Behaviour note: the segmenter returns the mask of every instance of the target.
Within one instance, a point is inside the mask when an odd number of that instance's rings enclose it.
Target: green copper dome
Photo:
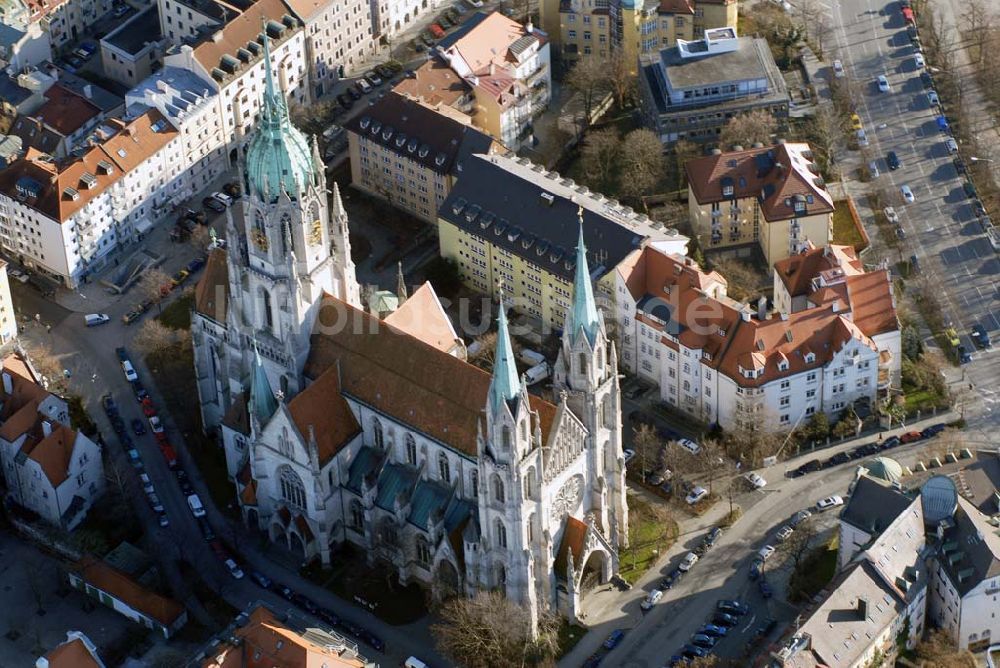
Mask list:
[[[282,191],[294,198],[307,187],[311,180],[314,172],[313,156],[309,141],[291,122],[286,101],[274,85],[271,69],[269,42],[265,29],[263,37],[266,85],[259,125],[250,142],[246,158],[246,172],[249,190],[265,201],[274,201]]]

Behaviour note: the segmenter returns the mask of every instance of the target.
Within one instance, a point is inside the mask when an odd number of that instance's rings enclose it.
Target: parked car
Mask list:
[[[713,546],[722,535],[723,531],[720,527],[713,527],[706,535],[703,542],[709,546]]]
[[[962,175],[966,173],[966,167],[964,162],[960,156],[955,156],[952,161],[955,168],[958,174]]]
[[[911,431],[903,434],[900,438],[901,442],[905,444],[911,443],[919,441],[923,439],[921,432],[917,431]]]
[[[653,589],[643,601],[640,606],[642,610],[649,610],[657,604],[663,595],[663,591],[658,589]]]
[[[244,577],[244,573],[232,558],[230,558],[225,560],[224,564],[228,570],[231,576],[235,579],[241,579]]]
[[[766,579],[762,577],[758,582],[759,590],[763,598],[767,599],[773,597],[773,589]]]
[[[942,115],[938,115],[935,119],[936,125],[940,132],[945,133],[949,131],[950,127],[946,117]]]
[[[889,223],[896,225],[901,224],[897,213],[894,207],[888,206],[883,209],[884,214]]]
[[[734,627],[738,624],[738,619],[731,614],[724,612],[716,612],[711,619],[712,623],[719,626],[724,626],[729,628]]]
[[[886,160],[890,170],[897,170],[901,166],[901,162],[898,157],[898,156],[893,150],[887,153]]]
[[[158,523],[160,527],[165,528],[169,526],[169,520],[165,513],[158,513]]]
[[[744,477],[751,486],[755,489],[761,489],[767,485],[766,481],[763,477],[758,474],[754,472],[748,472]]]
[[[365,73],[364,78],[373,86],[378,86],[382,85],[383,81],[382,77],[377,73],[373,70],[372,70]]]
[[[131,419],[131,426],[134,432],[138,436],[143,435],[147,432],[143,421],[137,418]]]
[[[121,4],[115,6],[113,10],[113,16],[116,18],[120,18],[126,15],[130,10],[130,6],[126,4]]]
[[[691,639],[691,644],[707,649],[712,649],[718,641],[717,637],[704,634],[694,634]]]
[[[776,550],[772,545],[767,544],[762,547],[757,553],[761,560],[766,561],[769,557],[773,555]]]
[[[748,572],[748,576],[750,580],[757,580],[762,575],[764,563],[759,557],[755,557],[751,562]]]
[[[939,106],[940,102],[938,94],[933,90],[927,91],[927,96],[929,104],[933,106]]]
[[[355,87],[361,94],[366,94],[374,90],[369,82],[362,78],[358,78],[355,82]]]
[[[817,502],[816,506],[818,510],[822,511],[831,508],[840,506],[844,504],[843,498],[838,495],[833,495],[828,497],[824,498]]]
[[[91,314],[84,315],[85,321],[85,326],[90,327],[106,324],[110,321],[110,317],[106,314],[100,313],[95,313]]]
[[[139,477],[144,493],[148,494],[153,493],[155,489],[147,473],[141,473]]]
[[[226,205],[221,202],[213,197],[209,196],[210,197],[205,197],[202,201],[203,206],[208,209],[214,212],[219,213],[226,211]]]
[[[884,75],[878,75],[877,82],[878,88],[880,92],[886,93],[891,91],[891,86],[886,76]]]
[[[869,142],[865,131],[862,127],[856,130],[856,138],[859,146],[864,147],[869,146]]]
[[[624,463],[627,465],[636,455],[636,452],[632,449],[627,448],[623,450]]]
[[[748,614],[750,610],[749,606],[737,600],[724,599],[718,601],[716,608],[718,611],[732,615],[741,616]]]
[[[625,635],[625,631],[621,629],[616,629],[607,638],[602,645],[606,650],[613,650],[621,641]]]
[[[148,398],[148,393],[141,382],[138,380],[134,380],[131,384],[132,389],[136,397],[137,401],[141,402]]]
[[[914,63],[917,69],[925,67],[925,61],[923,55],[918,51],[914,56]]]
[[[776,537],[778,542],[783,542],[791,536],[795,529],[787,525],[783,525],[777,532]]]
[[[695,505],[708,495],[708,490],[700,486],[697,486],[690,491],[685,500],[688,505]]]
[[[261,587],[265,589],[270,590],[273,584],[273,581],[265,575],[253,569],[250,573],[250,578]]]
[[[710,654],[709,650],[692,644],[686,644],[682,650],[683,656],[690,658],[699,658],[707,656]]]
[[[212,542],[215,538],[215,534],[205,516],[195,517],[205,542]]]
[[[976,345],[981,348],[987,349],[991,347],[991,340],[989,335],[983,326],[979,324],[975,324],[972,328],[970,336]]]
[[[794,528],[812,516],[811,510],[804,509],[799,511],[793,515],[789,522],[790,526]]]
[[[704,624],[696,633],[718,637],[723,637],[727,635],[728,630],[726,627],[713,624]]]
[[[122,322],[126,325],[130,325],[138,320],[143,314],[143,312],[138,310],[133,310],[128,312],[122,316]]]
[[[189,274],[193,273],[201,269],[205,264],[205,259],[199,257],[190,261],[186,267]]]
[[[955,139],[951,137],[948,137],[945,142],[946,148],[949,154],[953,154],[958,152],[958,147],[957,143]]]
[[[943,423],[937,423],[926,428],[921,432],[925,438],[929,438],[935,436],[946,429],[948,427]]]
[[[230,197],[235,199],[241,196],[241,189],[240,185],[236,182],[229,182],[223,185],[223,192]]]
[[[854,130],[862,130],[863,126],[860,116],[857,113],[853,112],[850,115],[851,128]]]
[[[683,572],[688,572],[699,559],[698,555],[693,552],[689,552],[683,559],[679,565],[678,564],[678,569]]]
[[[164,432],[164,428],[158,416],[154,415],[148,418],[151,429],[154,434],[159,434]]]
[[[959,359],[960,364],[965,364],[971,362],[972,358],[971,354],[964,345],[960,345],[957,349],[956,353]]]
[[[836,78],[841,78],[845,76],[845,69],[840,59],[838,59],[833,61],[833,73]]]
[[[675,569],[666,575],[659,583],[659,588],[663,590],[669,590],[683,576],[684,572],[678,569]]]
[[[129,360],[121,361],[121,366],[124,374],[127,380],[131,382],[137,380],[138,376],[133,366]]]
[[[891,448],[899,445],[901,442],[900,438],[896,436],[892,436],[882,441],[881,446],[882,450]]]
[[[352,106],[354,101],[351,96],[345,93],[342,93],[336,96],[336,98],[339,103],[344,109],[348,109]]]
[[[701,448],[697,443],[690,439],[685,438],[681,438],[677,440],[677,444],[692,454],[698,454]]]
[[[900,191],[905,202],[908,203],[912,203],[916,200],[913,192],[909,185],[904,185],[900,186]]]

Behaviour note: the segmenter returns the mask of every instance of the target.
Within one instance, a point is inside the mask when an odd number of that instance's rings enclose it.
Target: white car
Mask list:
[[[869,164],[869,171],[872,178],[877,178],[880,176],[880,172],[877,161],[872,160]]]
[[[30,279],[26,273],[16,269],[12,269],[8,272],[9,276],[22,283],[27,283]]]
[[[914,63],[917,68],[921,68],[925,67],[925,62],[924,58],[922,54],[918,52],[914,56]]]
[[[141,473],[139,477],[143,487],[144,493],[150,494],[154,492],[155,490],[154,486],[153,486],[149,477],[147,473]]]
[[[663,591],[658,589],[653,589],[643,601],[640,607],[644,610],[649,610],[656,605],[656,603],[663,597]]]
[[[698,454],[700,451],[700,446],[695,442],[686,438],[682,438],[677,440],[678,445],[689,451],[692,454]]]
[[[859,146],[865,147],[869,145],[869,141],[866,134],[865,130],[863,128],[856,130],[856,135]]]
[[[955,153],[959,150],[955,139],[949,137],[946,141],[946,148],[950,154]]]
[[[837,494],[829,497],[824,498],[817,502],[816,506],[818,510],[825,510],[831,508],[840,506],[844,504],[843,498]]]
[[[765,545],[757,552],[758,556],[762,561],[766,561],[769,557],[773,555],[776,550],[773,546],[769,545]]]
[[[936,106],[940,104],[939,95],[933,90],[927,92],[927,97],[929,102],[931,106]]]
[[[785,525],[778,530],[777,535],[776,535],[778,542],[783,542],[791,536],[794,531],[791,526]]]
[[[900,191],[906,203],[912,203],[916,200],[914,194],[911,189],[908,185],[904,185],[900,187]]]
[[[708,490],[700,486],[696,486],[686,497],[686,501],[688,505],[694,505],[703,499],[708,495]]]
[[[684,572],[688,572],[699,559],[698,555],[693,552],[689,552],[684,558],[680,564],[679,563],[678,569]]]
[[[212,194],[212,197],[227,207],[231,206],[233,202],[233,198],[226,194],[222,192],[216,192]]]
[[[899,224],[900,222],[898,215],[894,207],[889,206],[884,208],[883,212],[886,218],[890,223],[895,224]]]
[[[241,579],[245,576],[243,572],[233,559],[229,558],[224,562],[231,575],[235,579]]]
[[[623,451],[624,463],[627,465],[636,455],[635,451],[631,449],[624,449]]]
[[[833,70],[835,78],[841,78],[845,76],[845,70],[841,61],[838,59],[833,62]]]
[[[148,420],[152,431],[155,434],[164,433],[164,428],[158,416],[149,416]]]
[[[884,75],[879,75],[878,79],[877,79],[879,91],[884,93],[891,92],[891,87],[886,76]]]
[[[743,477],[756,489],[761,489],[767,485],[767,481],[758,474],[754,472],[749,472]]]
[[[130,382],[138,380],[138,376],[131,362],[127,360],[121,362],[121,366],[125,376],[128,381]]]

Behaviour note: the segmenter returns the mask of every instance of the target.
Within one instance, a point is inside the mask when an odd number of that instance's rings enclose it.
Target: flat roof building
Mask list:
[[[128,87],[133,87],[152,73],[154,64],[162,55],[161,50],[165,41],[160,29],[160,22],[155,4],[130,19],[100,41],[102,65],[105,73],[108,77]]]
[[[677,45],[661,51],[656,56],[644,56],[640,62],[639,84],[644,115],[647,123],[660,137],[665,144],[684,139],[709,142],[714,140],[731,117],[757,109],[767,110],[780,119],[788,115],[788,91],[765,38],[738,37],[734,26],[705,31],[705,38],[695,41],[678,40]]]

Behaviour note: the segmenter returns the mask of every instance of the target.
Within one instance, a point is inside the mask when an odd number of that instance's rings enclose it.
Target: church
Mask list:
[[[192,329],[198,387],[204,427],[219,434],[245,523],[305,558],[329,564],[339,546],[349,542],[396,571],[403,582],[419,582],[437,597],[497,589],[529,610],[534,624],[540,613],[557,612],[576,622],[585,574],[605,582],[618,570],[619,550],[627,545],[628,527],[617,352],[595,303],[581,225],[576,255],[574,290],[553,375],[553,402],[529,393],[517,370],[501,296],[497,318],[497,341],[492,374],[466,362],[464,346],[429,282],[407,296],[401,289],[399,308],[381,318],[364,308],[351,257],[347,218],[336,183],[329,192],[315,138],[310,141],[292,125],[283,95],[274,85],[267,39],[260,35],[268,68],[261,117],[241,166],[245,194],[227,212],[227,248],[213,250],[196,292]]]

